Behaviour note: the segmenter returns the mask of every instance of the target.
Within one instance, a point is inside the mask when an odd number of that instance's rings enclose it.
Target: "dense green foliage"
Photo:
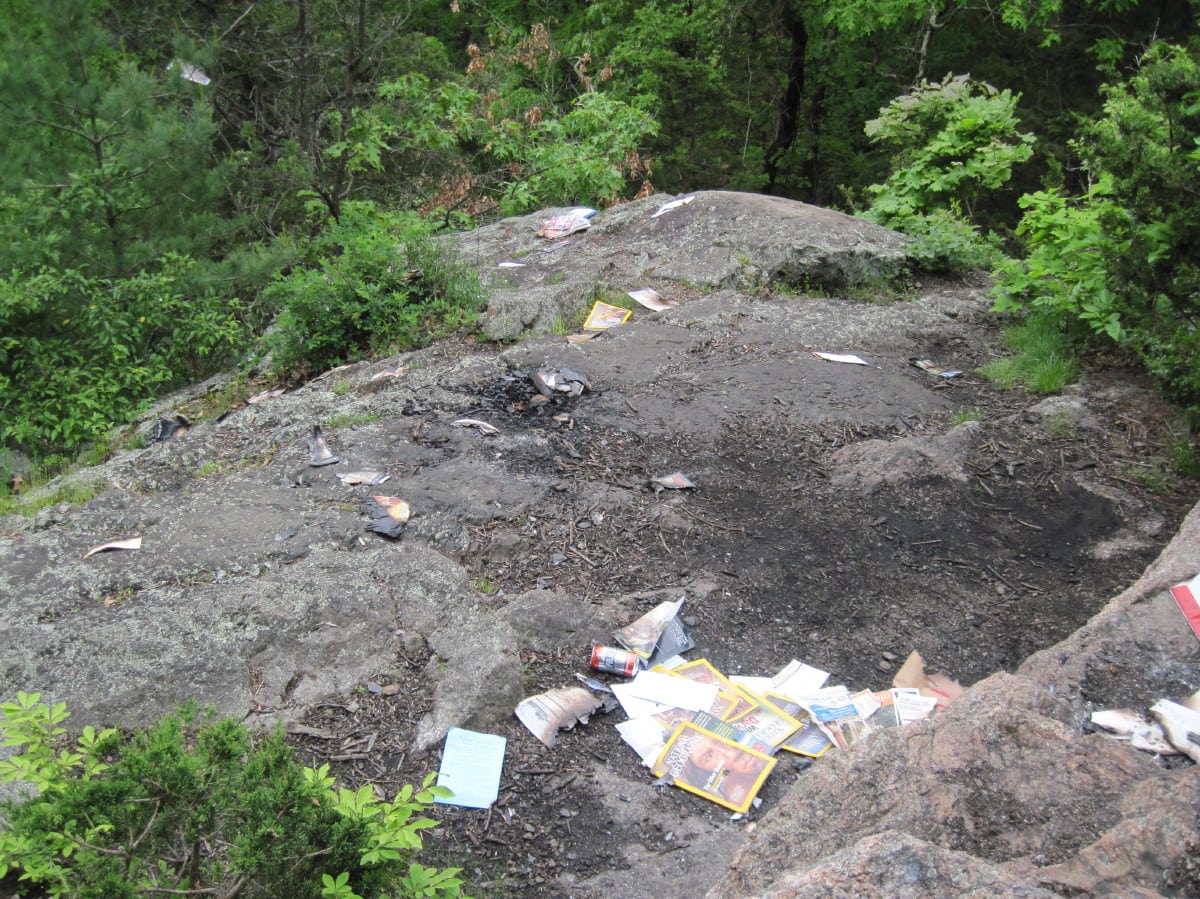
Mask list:
[[[422,847],[420,832],[436,823],[422,814],[436,796],[449,793],[427,783],[419,792],[405,786],[391,802],[377,799],[369,785],[355,791],[336,787],[326,765],[316,770],[299,765],[278,733],[254,742],[239,722],[212,719],[189,707],[123,739],[115,730],[86,727],[73,744],[66,742],[66,705],[41,703],[39,695],[21,693],[16,701],[0,704],[0,735],[15,754],[0,763],[0,780],[25,782],[37,791],[22,803],[7,802],[0,811],[6,826],[0,832],[0,884],[19,884],[16,895],[44,895],[91,899],[113,899],[158,894],[339,899],[460,895],[458,871],[426,868],[413,857]]]
[[[192,260],[168,254],[156,269],[125,278],[92,277],[77,269],[57,270],[46,266],[32,273],[12,273],[0,280],[0,441],[17,443],[43,451],[82,444],[103,434],[128,410],[168,388],[191,382],[215,366],[228,362],[247,337],[237,300],[208,292],[188,295],[183,288]]]
[[[1007,91],[998,91],[989,85],[972,83],[967,76],[948,76],[940,84],[922,83],[881,110],[879,117],[866,123],[866,132],[874,142],[890,147],[893,168],[884,182],[866,188],[872,202],[863,217],[904,231],[913,238],[913,255],[929,269],[950,270],[984,266],[996,256],[994,246],[980,234],[975,210],[981,198],[1001,188],[1011,177],[1013,167],[1030,159],[1034,136],[1017,130],[1016,97]]]
[[[277,278],[262,294],[267,307],[278,310],[278,320],[262,342],[274,369],[279,373],[311,372],[373,354],[380,355],[414,349],[469,323],[482,298],[476,275],[454,260],[447,248],[433,239],[426,224],[414,216],[380,214],[370,203],[346,203],[340,220],[332,223],[307,245],[304,264]]]
[[[607,205],[644,192],[725,188],[764,191],[859,212],[912,235],[915,261],[937,271],[993,264],[1002,249],[1018,260],[1004,267],[1001,306],[1051,311],[1066,337],[1094,333],[1129,345],[1180,398],[1196,403],[1195,262],[1190,178],[1195,174],[1194,8],[1188,0],[1005,0],[983,5],[959,0],[778,0],[595,0],[589,4],[470,0],[397,4],[384,0],[222,0],[167,8],[153,0],[12,0],[0,12],[0,215],[0,444],[44,457],[77,450],[133,416],[153,395],[235,361],[271,355],[278,375],[292,377],[363,354],[413,347],[453,327],[468,327],[482,300],[435,240],[437,231],[553,204]]]
[[[1006,310],[1029,307],[1060,322],[1064,328],[1082,328],[1133,348],[1153,374],[1180,400],[1200,408],[1200,205],[1196,203],[1200,160],[1200,60],[1195,49],[1159,44],[1150,49],[1135,74],[1106,88],[1103,110],[1084,125],[1074,145],[1092,181],[1088,191],[1073,197],[1061,191],[1040,191],[1024,198],[1025,213],[1018,230],[1031,250],[1026,258],[1005,265],[997,290],[997,307]]]

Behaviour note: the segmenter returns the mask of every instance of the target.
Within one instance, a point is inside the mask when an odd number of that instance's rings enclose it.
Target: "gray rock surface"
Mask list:
[[[571,236],[569,246],[547,253],[548,243],[535,235],[543,220],[566,209],[547,210],[534,215],[512,218],[476,230],[459,243],[469,259],[484,275],[492,296],[482,326],[491,339],[512,340],[529,331],[549,330],[573,321],[586,301],[600,288],[623,291],[666,283],[691,285],[705,293],[720,289],[751,291],[779,281],[807,291],[835,291],[879,284],[900,276],[907,262],[903,238],[895,232],[834,211],[776,197],[716,191],[693,193],[694,201],[656,217],[652,214],[669,199],[657,195],[606,211],[589,230]],[[504,261],[524,263],[520,268],[493,269]]]
[[[402,687],[403,744],[388,758],[428,759],[450,726],[503,729],[546,665],[556,678],[586,665],[586,649],[661,600],[686,596],[696,633],[737,673],[762,673],[800,655],[864,676],[880,672],[879,661],[918,645],[980,681],[934,721],[887,733],[771,784],[767,814],[735,824],[651,785],[615,738],[600,751],[575,732],[550,757],[510,736],[510,751],[522,751],[489,838],[521,828],[509,871],[554,897],[649,893],[660,898],[711,896],[904,896],[1183,895],[1167,874],[1185,870],[1200,804],[1195,765],[1162,763],[1083,728],[1095,703],[1134,704],[1200,687],[1200,650],[1164,589],[1194,574],[1200,553],[1200,510],[1141,578],[1072,636],[1061,638],[1128,582],[1154,557],[1183,513],[1105,471],[1104,453],[1125,447],[1111,422],[1166,415],[1144,391],[1097,381],[1066,404],[994,396],[978,378],[934,379],[909,364],[932,353],[966,371],[997,353],[982,285],[888,286],[906,265],[902,237],[833,212],[767,197],[704,191],[690,204],[654,219],[661,196],[610,209],[553,254],[533,232],[554,209],[454,237],[494,290],[483,327],[506,346],[454,343],[342,369],[216,419],[199,417],[183,437],[124,452],[75,476],[107,491],[83,506],[52,505],[31,519],[0,519],[0,697],[25,689],[67,701],[80,723],[142,726],[189,698],[260,726],[299,720],[328,703],[357,716],[367,685],[392,672]],[[574,345],[555,332],[571,331],[594,300],[648,285],[680,303]],[[543,872],[528,862],[583,808],[578,826],[606,870]],[[528,374],[539,368],[583,371],[594,388],[578,400],[542,410],[532,400]],[[364,505],[373,493],[405,498],[414,514],[399,541],[365,532]],[[150,417],[189,411],[223,383],[217,378],[165,400]],[[310,468],[305,437],[317,423],[341,465]],[[655,494],[648,480],[682,466],[698,489]],[[569,756],[580,794],[535,780]],[[337,472],[384,470],[392,479],[376,487],[343,485]],[[91,546],[138,533],[142,549],[83,556]],[[990,402],[985,421],[953,428],[953,412]],[[868,366],[822,362],[812,351],[857,352]],[[812,295],[869,286],[876,303]],[[492,421],[497,436],[452,425],[464,415]],[[462,846],[479,838],[468,819]]]

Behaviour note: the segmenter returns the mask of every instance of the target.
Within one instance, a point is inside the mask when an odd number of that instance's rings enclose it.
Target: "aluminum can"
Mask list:
[[[635,653],[618,648],[596,644],[592,647],[591,666],[594,670],[617,674],[627,677],[632,677],[639,667],[639,658]]]

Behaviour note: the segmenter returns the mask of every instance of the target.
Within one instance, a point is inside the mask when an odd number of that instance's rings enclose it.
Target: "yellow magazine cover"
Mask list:
[[[676,667],[669,672],[673,675],[683,677],[697,682],[717,685],[721,696],[734,697],[734,702],[729,708],[721,713],[723,720],[732,721],[746,714],[759,705],[743,693],[706,659],[701,658]]]
[[[660,770],[678,787],[714,802],[735,812],[743,813],[747,811],[762,785],[777,763],[775,759],[687,722],[681,725],[666,746],[653,767],[656,772]]]
[[[632,314],[631,310],[605,303],[601,301],[596,301],[583,325],[584,330],[604,330],[621,324],[628,320]]]

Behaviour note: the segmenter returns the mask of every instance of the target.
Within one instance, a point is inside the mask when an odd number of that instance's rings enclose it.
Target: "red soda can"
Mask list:
[[[626,677],[632,677],[639,667],[639,658],[635,653],[618,648],[596,644],[592,647],[591,666],[594,670],[622,675]]]

